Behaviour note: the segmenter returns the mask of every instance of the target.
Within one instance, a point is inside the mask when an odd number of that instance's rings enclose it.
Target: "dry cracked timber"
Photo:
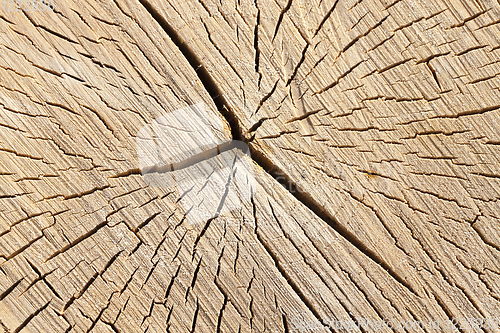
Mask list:
[[[425,323],[391,331],[431,332],[427,323],[438,322],[440,331],[500,332],[492,323],[500,319],[500,208],[499,204],[500,154],[500,3],[496,1],[323,0],[253,1],[115,1],[57,2],[53,11],[0,11],[0,331],[19,332],[293,332],[309,323],[309,331],[346,331],[332,323],[355,321],[354,332],[390,331],[362,325],[363,320]],[[257,186],[251,200],[242,203],[241,208],[202,223],[190,223],[177,191],[148,185],[139,172],[135,141],[139,129],[162,115],[199,102],[207,106],[209,114],[225,123],[223,137],[244,140],[251,148]],[[479,324],[473,325],[464,318],[475,318]]]

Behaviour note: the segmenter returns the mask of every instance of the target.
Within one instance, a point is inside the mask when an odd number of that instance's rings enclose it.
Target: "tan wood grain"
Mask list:
[[[493,323],[500,321],[499,155],[500,65],[500,3],[496,1],[323,0],[255,1],[120,1],[54,2],[54,10],[0,11],[0,331],[11,332],[251,332],[350,331],[334,324],[355,322],[351,332],[405,331],[373,326],[384,321],[407,324],[407,332],[455,331],[496,332],[500,328],[462,322],[468,317]],[[145,125],[194,105],[202,105],[218,142],[239,139],[251,146],[251,156],[240,157],[255,180],[250,201],[240,178],[230,197],[204,194],[205,206],[226,211],[211,219],[196,218],[181,202],[189,191],[152,184],[142,175],[136,139]],[[202,168],[189,167],[182,173],[200,192],[211,177]],[[195,142],[181,135],[177,143],[188,154],[200,153]],[[193,118],[193,128],[207,126]],[[461,321],[455,328],[450,320]]]

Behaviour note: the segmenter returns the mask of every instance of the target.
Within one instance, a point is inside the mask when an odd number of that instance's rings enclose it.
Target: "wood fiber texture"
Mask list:
[[[219,0],[60,1],[54,3],[54,10],[0,11],[0,332],[392,332],[498,332],[500,314],[500,2],[488,0],[311,0]],[[255,179],[250,200],[237,201],[238,208],[206,220],[192,218],[180,201],[189,191],[149,184],[141,173],[136,144],[138,133],[155,119],[200,104],[214,124],[220,124],[217,140],[241,139],[250,147],[251,157],[243,156]],[[208,198],[210,205],[220,209],[236,197],[245,197],[240,183],[234,197]],[[204,186],[200,170],[188,174],[188,180]],[[394,323],[395,328],[362,325],[363,321]],[[355,322],[349,329],[334,324]],[[477,326],[463,321],[477,318]]]

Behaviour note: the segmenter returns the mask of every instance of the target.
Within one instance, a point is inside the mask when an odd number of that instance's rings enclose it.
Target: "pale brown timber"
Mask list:
[[[500,2],[487,0],[409,1],[342,0],[234,1],[95,1],[55,2],[55,11],[0,11],[0,332],[24,332],[293,332],[298,323],[361,320],[425,323],[409,332],[430,331],[429,321],[441,322],[440,331],[460,331],[445,325],[447,320],[469,318],[500,319],[500,31]],[[199,224],[188,223],[177,192],[148,185],[140,175],[134,138],[142,127],[161,115],[201,102],[226,125],[222,137],[246,140],[252,149],[257,187],[253,198],[232,214]],[[497,332],[495,328],[471,327],[471,332]],[[343,331],[323,326],[310,331]],[[284,179],[284,188],[273,177]]]

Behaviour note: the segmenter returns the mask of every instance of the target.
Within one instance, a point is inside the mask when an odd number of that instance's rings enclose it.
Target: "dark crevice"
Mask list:
[[[85,294],[85,293],[92,284],[97,278],[99,275],[99,273],[97,271],[91,278],[83,287],[80,291],[70,297],[69,301],[64,305],[62,312],[63,313],[72,305],[74,301],[80,297]]]
[[[1,301],[17,287],[24,279],[24,277],[17,281],[8,288],[1,294],[0,295],[0,301]]]
[[[273,43],[274,41],[276,36],[278,32],[280,26],[284,17],[284,16],[290,8],[292,4],[292,0],[288,0],[288,2],[285,7],[281,12],[277,21],[272,40]]]
[[[301,57],[299,61],[295,67],[291,75],[288,79],[286,85],[287,88],[295,78],[299,69],[304,62],[305,60],[308,49],[311,44],[307,43],[307,44],[303,50],[302,53]]]
[[[30,321],[38,315],[48,307],[50,303],[50,301],[43,306],[27,317],[21,324],[21,325],[16,328],[16,329],[12,332],[17,333],[22,330],[28,325]]]
[[[222,322],[223,314],[228,302],[228,298],[227,295],[224,294],[223,296],[224,296],[223,304],[220,311],[218,316],[217,327],[216,332],[219,333],[221,332]]]
[[[107,220],[105,220],[95,226],[92,230],[85,234],[80,236],[71,243],[68,239],[68,243],[59,250],[56,251],[44,261],[44,263],[52,259],[58,255],[65,252],[67,250],[71,247],[73,247],[85,240],[88,239],[95,234],[103,227],[107,224]]]
[[[196,300],[196,307],[193,318],[192,322],[191,333],[195,332],[196,324],[199,311],[200,307],[198,297]]]
[[[240,125],[238,121],[230,111],[227,105],[228,105],[221,91],[207,70],[203,65],[192,49],[183,41],[179,35],[159,12],[146,0],[140,0],[141,3],[150,14],[159,24],[188,61],[196,73],[218,109],[226,119],[230,126],[233,139],[243,141],[240,134],[241,132]]]
[[[288,323],[285,313],[282,313],[282,319],[284,331],[285,333],[289,333],[290,331],[288,324]]]
[[[425,62],[428,68],[432,75],[434,80],[441,91],[442,91],[442,87],[437,75],[437,72],[434,67],[430,64],[430,60],[429,60]]]
[[[259,90],[262,77],[262,75],[259,70],[260,62],[259,38],[260,15],[260,9],[257,4],[257,0],[255,0],[255,5],[257,9],[257,13],[256,22],[254,30],[254,39],[255,59],[255,72],[259,75],[258,84]]]
[[[337,0],[333,5],[331,8],[324,17],[323,19],[316,30],[313,37],[315,37],[319,32],[322,28],[325,23],[331,16],[336,7],[339,2],[339,0]]]
[[[301,188],[282,170],[271,162],[271,160],[261,152],[254,149],[252,152],[252,158],[265,170],[282,184],[296,199],[302,203],[343,237],[359,250],[373,261],[383,268],[397,281],[408,289],[413,295],[419,295],[413,289],[409,283],[407,282],[387,263],[374,251],[367,246],[353,233],[340,223],[308,193]]]
[[[270,92],[263,97],[260,101],[253,115],[256,115],[265,102],[272,96],[275,91],[280,80],[277,80],[274,85]],[[248,130],[249,132],[252,130]]]
[[[140,0],[141,3],[159,24],[183,54],[193,68],[222,115],[226,119],[230,126],[233,139],[245,142],[249,144],[252,159],[266,171],[288,189],[291,194],[359,250],[374,262],[386,270],[393,278],[415,295],[419,295],[413,289],[410,284],[403,279],[390,265],[381,258],[379,254],[365,245],[356,235],[341,224],[323,207],[312,196],[301,189],[290,177],[277,166],[264,154],[247,138],[243,134],[241,125],[235,114],[230,108],[221,91],[215,82],[194,52],[182,39],[179,35],[159,12],[146,0]],[[288,81],[287,86],[292,81],[298,68],[303,61],[309,45],[308,44],[302,54],[302,58],[296,67],[294,72]],[[195,243],[196,244],[203,235],[210,223],[212,219],[207,222],[207,223]],[[376,25],[378,26],[383,23],[387,16]],[[345,52],[355,41],[344,48]]]
[[[236,148],[245,154],[250,155],[247,145],[238,140],[231,140],[233,141],[226,142],[216,145],[199,146],[203,152],[195,154],[194,150],[186,153],[191,156],[180,161],[162,165],[157,165],[147,168],[145,168],[140,171],[142,175],[153,173],[165,173],[182,170],[203,161],[208,160],[214,157]]]
[[[167,299],[169,296],[174,283],[176,278],[178,277],[180,270],[181,266],[179,265],[177,268],[176,272],[172,277],[168,286],[165,292],[165,294],[164,298]]]

